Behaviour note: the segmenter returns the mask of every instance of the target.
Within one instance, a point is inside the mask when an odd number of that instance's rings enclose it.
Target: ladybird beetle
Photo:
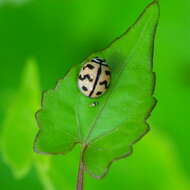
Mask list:
[[[84,95],[92,98],[96,98],[104,94],[107,89],[109,86],[111,77],[111,73],[108,65],[105,60],[98,57],[96,57],[89,61],[84,64],[79,74],[78,81],[78,86],[80,90]]]

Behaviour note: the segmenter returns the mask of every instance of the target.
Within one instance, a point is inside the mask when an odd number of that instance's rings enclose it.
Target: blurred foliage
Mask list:
[[[37,85],[42,87],[42,90],[53,87],[57,79],[61,77],[65,74],[72,64],[80,63],[87,55],[104,47],[123,32],[135,19],[142,10],[151,1],[147,0],[140,0],[136,1],[128,0],[121,0],[115,1],[111,0],[83,1],[72,0],[68,1],[64,0],[37,0],[23,1],[23,3],[14,3],[19,1],[11,1],[1,0],[0,3],[0,56],[1,72],[0,77],[1,85],[0,114],[0,135],[4,134],[4,124],[10,116],[9,111],[16,100],[15,95],[19,96],[21,84],[20,77],[22,72],[26,67],[26,62],[32,55],[37,61],[37,65],[41,82]],[[182,190],[190,189],[189,185],[190,171],[190,164],[189,160],[190,154],[189,143],[190,123],[189,110],[190,104],[189,100],[190,86],[190,57],[189,53],[190,45],[190,22],[189,17],[190,1],[186,0],[179,1],[175,0],[160,0],[161,16],[155,49],[155,62],[154,69],[157,74],[156,96],[158,100],[157,106],[150,119],[153,130],[147,135],[145,139],[138,143],[132,156],[114,164],[108,176],[100,181],[95,180],[87,176],[86,179],[86,189],[103,189],[107,188],[114,189],[129,189],[134,190],[142,188],[146,189],[167,190],[173,189]],[[73,189],[75,185],[75,179],[77,170],[79,149],[77,147],[74,152],[64,156],[54,156],[50,158],[45,156],[33,157],[31,169],[28,173],[19,180],[14,178],[12,172],[15,169],[4,159],[0,161],[0,182],[2,190],[23,189],[53,189],[57,190],[64,189]],[[24,127],[20,125],[18,126],[11,126],[12,134],[16,134],[15,130],[19,127]],[[33,155],[31,146],[29,154]],[[35,118],[31,114],[28,118]],[[33,139],[32,134],[29,138]],[[0,140],[1,143],[5,137]]]
[[[33,60],[29,60],[26,66],[22,79],[21,84],[21,88],[18,93],[13,97],[11,102],[7,110],[6,117],[3,127],[2,138],[2,150],[4,158],[13,170],[16,177],[21,177],[27,173],[30,168],[31,163],[32,155],[31,147],[33,146],[33,139],[35,134],[37,130],[36,123],[34,119],[34,115],[40,103],[40,93],[37,68],[34,62],[33,64]]]

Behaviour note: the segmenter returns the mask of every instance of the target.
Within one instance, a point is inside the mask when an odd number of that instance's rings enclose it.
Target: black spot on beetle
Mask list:
[[[90,64],[88,64],[84,66],[83,69],[84,71],[87,67],[88,68],[91,70],[95,69],[94,68],[94,66]]]
[[[82,86],[82,88],[84,91],[88,91],[88,88],[84,86]]]
[[[101,85],[105,85],[105,88],[108,88],[109,86],[107,81],[105,80],[101,82],[98,83]]]
[[[79,79],[82,81],[86,79],[87,79],[91,82],[94,80],[89,76],[91,75],[87,74],[82,77],[81,75],[79,75]]]
[[[101,95],[102,93],[103,92],[99,91],[95,94],[97,95]]]
[[[110,71],[107,70],[105,71],[106,75],[111,75]]]

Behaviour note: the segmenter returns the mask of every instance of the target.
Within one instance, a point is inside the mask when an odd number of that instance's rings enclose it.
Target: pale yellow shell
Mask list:
[[[86,96],[88,96],[92,98],[96,98],[104,94],[108,87],[109,87],[111,76],[110,70],[107,64],[103,63],[99,63],[93,62],[90,61],[90,62],[85,63],[79,74],[78,82],[78,86],[81,92]]]

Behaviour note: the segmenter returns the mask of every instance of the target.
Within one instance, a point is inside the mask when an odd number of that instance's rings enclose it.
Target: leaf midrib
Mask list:
[[[104,103],[103,103],[102,107],[98,112],[96,118],[92,121],[91,128],[90,126],[89,131],[86,137],[82,143],[87,145],[88,144],[90,143],[88,141],[92,133],[95,128],[96,124],[99,119],[102,112],[107,104],[108,101],[110,96],[114,93],[115,92],[113,92],[116,87],[118,83],[119,82],[117,82],[122,75],[123,72],[125,67],[126,67],[126,62],[133,57],[134,57],[134,53],[133,53],[136,49],[137,48],[137,44],[139,44],[139,42],[142,38],[143,34],[152,18],[152,15],[148,20],[141,32],[137,41],[136,45],[132,48],[128,57],[124,62],[121,67],[120,71],[116,80],[116,83],[115,84],[106,98]],[[106,133],[103,133],[103,134],[97,137],[96,139],[106,135]],[[130,30],[131,30],[135,27],[133,25]],[[80,126],[78,126],[79,130],[80,131],[81,131]],[[81,140],[81,136],[80,134],[80,138]],[[108,133],[111,131],[106,132]],[[75,116],[78,117],[80,116]],[[79,121],[79,118],[78,119]]]

